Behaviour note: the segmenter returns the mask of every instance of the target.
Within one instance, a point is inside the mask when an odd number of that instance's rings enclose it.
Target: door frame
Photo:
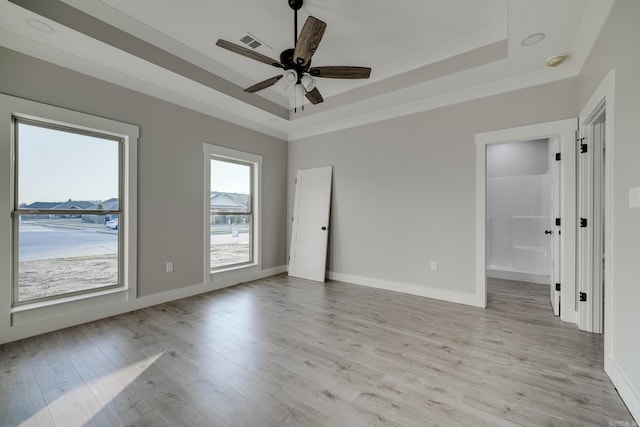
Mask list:
[[[614,268],[615,258],[613,241],[614,237],[613,170],[614,148],[614,103],[615,71],[611,69],[584,106],[579,116],[579,125],[582,136],[586,137],[588,142],[593,141],[593,127],[604,114],[606,114],[605,135],[606,155],[605,159],[604,188],[605,196],[604,200],[605,208],[604,215],[605,241],[604,248],[607,259],[605,264],[604,273],[606,279],[607,295],[604,302],[604,330],[600,330],[599,325],[594,325],[594,321],[599,323],[602,307],[602,293],[597,291],[592,280],[582,286],[587,293],[587,301],[578,303],[578,325],[580,329],[591,332],[604,332],[605,370],[611,353],[611,344],[613,325],[612,310],[613,306]],[[584,266],[582,262],[577,265],[577,269],[588,269],[588,277],[593,277],[594,270],[593,255]],[[587,179],[593,179],[593,164],[591,173],[587,174]],[[592,220],[593,225],[599,230],[601,224],[597,224]],[[578,188],[585,183],[577,182]],[[589,146],[593,150],[593,143]]]
[[[562,196],[560,209],[561,211],[563,239],[561,241],[561,252],[562,268],[560,280],[561,286],[561,298],[562,302],[560,314],[561,319],[567,322],[577,323],[575,300],[576,291],[575,284],[575,234],[576,222],[575,207],[576,203],[575,154],[575,142],[577,126],[576,118],[561,120],[489,132],[475,134],[476,155],[476,305],[486,307],[487,297],[486,274],[486,149],[488,145],[537,139],[542,139],[558,137],[563,164],[561,174]]]

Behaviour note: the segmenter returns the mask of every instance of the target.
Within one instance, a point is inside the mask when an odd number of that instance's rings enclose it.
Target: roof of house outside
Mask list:
[[[20,207],[24,209],[34,209],[43,210],[47,209],[64,210],[93,210],[98,209],[98,206],[102,205],[102,208],[106,210],[117,210],[119,201],[117,198],[113,198],[103,201],[71,200],[64,202],[35,202]]]
[[[210,205],[211,210],[224,211],[239,211],[237,210],[245,211],[250,210],[250,204],[251,198],[249,194],[245,194],[217,192],[211,192]]]

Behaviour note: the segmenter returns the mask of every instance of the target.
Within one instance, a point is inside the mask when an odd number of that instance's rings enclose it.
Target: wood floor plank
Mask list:
[[[144,364],[139,367],[132,365],[119,369],[96,347],[76,353],[69,356],[71,361],[101,406],[102,410],[115,425],[124,425],[144,417],[148,412],[152,412],[153,408],[146,400],[143,395],[132,383],[137,374],[145,368]]]
[[[281,275],[144,309],[0,346],[0,425],[39,425],[216,426],[498,426],[576,426],[635,425],[603,369],[603,336],[586,333],[552,315],[546,286],[501,280],[490,280],[487,310],[338,282],[317,283]]]
[[[146,398],[171,425],[198,426],[228,426],[214,411],[210,409],[201,401],[191,399],[189,395],[184,391],[182,387],[175,382],[160,369],[152,365],[134,380],[134,383],[146,397]]]
[[[55,422],[56,426],[67,426],[71,427],[90,426],[113,426],[113,424],[102,410],[101,406],[92,394],[88,386],[84,384],[69,386],[50,390],[44,394],[51,415]]]
[[[54,422],[34,375],[27,363],[14,364],[12,367],[0,370],[0,426],[55,426]]]

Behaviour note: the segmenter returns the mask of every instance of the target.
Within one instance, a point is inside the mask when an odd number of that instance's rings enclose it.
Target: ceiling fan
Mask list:
[[[342,79],[368,79],[372,68],[351,66],[327,66],[311,67],[311,59],[318,47],[326,28],[326,23],[312,16],[308,17],[298,37],[297,27],[297,11],[303,6],[303,0],[288,0],[288,4],[294,11],[294,48],[284,50],[280,55],[280,61],[276,60],[239,45],[220,39],[215,44],[220,47],[252,59],[284,70],[283,74],[265,80],[245,89],[245,92],[254,93],[277,84],[284,90],[291,86],[301,85],[304,89],[306,98],[314,105],[323,102],[323,98],[316,86],[314,77]]]

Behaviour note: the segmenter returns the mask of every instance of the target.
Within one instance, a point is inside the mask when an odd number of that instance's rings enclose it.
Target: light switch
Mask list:
[[[640,208],[640,187],[637,187],[629,189],[629,208]]]

